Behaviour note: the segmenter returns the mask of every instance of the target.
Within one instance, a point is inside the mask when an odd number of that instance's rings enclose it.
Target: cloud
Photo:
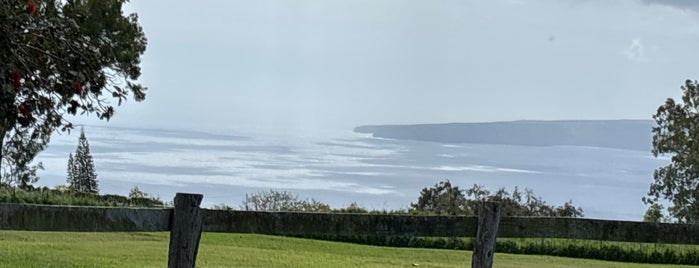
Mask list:
[[[693,0],[642,0],[643,3],[648,4],[654,4],[667,6],[679,9],[686,10],[690,10],[695,12],[699,12],[699,1]]]
[[[623,51],[623,54],[630,60],[634,61],[645,62],[649,61],[649,59],[646,55],[645,52],[644,45],[642,44],[640,39],[634,39],[629,47]]]

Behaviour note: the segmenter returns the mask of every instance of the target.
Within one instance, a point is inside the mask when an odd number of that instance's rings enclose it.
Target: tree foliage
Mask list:
[[[73,155],[71,152],[69,155],[67,166],[67,173],[66,180],[68,183],[68,185],[72,185],[73,181],[75,180],[76,174],[74,174],[74,160]],[[73,187],[68,187],[71,188]]]
[[[687,80],[681,88],[684,92],[680,103],[669,97],[664,104],[659,107],[653,118],[657,124],[652,129],[653,136],[652,143],[652,152],[655,157],[667,154],[671,155],[671,162],[666,166],[654,170],[654,180],[649,189],[648,196],[643,198],[644,203],[653,204],[661,199],[665,199],[673,203],[668,208],[669,214],[679,222],[694,223],[699,222],[699,110],[699,84],[695,81]]]
[[[134,186],[130,191],[128,195],[128,198],[132,199],[139,198],[150,198],[151,196],[147,193],[141,190],[140,190],[138,186]]]
[[[660,204],[655,203],[650,206],[645,213],[643,217],[643,221],[646,222],[652,222],[657,223],[665,221],[665,217],[663,214],[662,210],[664,209],[662,205]]]
[[[371,212],[357,203],[353,201],[350,205],[345,208],[333,209],[332,208],[332,212],[337,213],[347,213],[362,214]],[[388,213],[390,212],[385,212]]]
[[[48,140],[44,141],[29,141],[22,139],[23,135],[13,135],[8,137],[2,145],[0,163],[0,185],[17,186],[24,188],[38,180],[37,171],[43,169],[42,162],[32,166],[31,164],[36,155],[43,150]]]
[[[99,192],[97,175],[95,170],[93,158],[91,154],[89,144],[82,128],[81,133],[74,157],[71,153],[69,156],[67,172],[67,181],[70,188],[77,192],[86,193],[92,193],[96,194]]]
[[[449,180],[438,182],[434,187],[422,189],[417,203],[411,204],[412,210],[418,212],[426,212],[433,213],[437,215],[477,215],[479,207],[479,203],[485,201],[501,203],[501,216],[537,216],[560,217],[583,217],[583,211],[580,207],[576,207],[569,201],[560,206],[553,206],[549,205],[540,197],[536,196],[531,189],[526,189],[524,193],[520,192],[517,186],[511,194],[504,188],[500,188],[493,194],[483,186],[474,184],[471,188],[464,190],[460,190],[457,186],[453,186]]]
[[[314,199],[310,199],[303,200],[298,198],[298,196],[286,191],[268,190],[270,191],[260,191],[251,195],[247,195],[241,207],[243,210],[260,211],[282,211],[305,212],[331,212],[330,206]]]
[[[138,186],[134,186],[129,192],[128,197],[128,204],[131,206],[152,207],[155,206],[172,206],[175,204],[167,204],[163,202],[160,198],[147,193],[141,190]]]
[[[428,188],[423,188],[418,199],[417,203],[410,204],[412,208],[418,211],[427,211],[435,213],[437,215],[455,215],[472,214],[473,212],[468,206],[467,201],[462,192],[457,186],[453,186],[449,180],[448,180],[438,182],[434,187]]]
[[[34,158],[46,146],[53,131],[68,131],[74,127],[65,115],[94,114],[99,118],[108,120],[114,115],[113,100],[120,104],[131,94],[136,101],[145,99],[145,88],[136,82],[141,73],[140,58],[146,47],[146,39],[135,14],[125,15],[121,11],[126,0],[0,0],[0,95],[0,139],[2,146],[2,182],[9,184],[27,184],[36,180],[35,169],[29,166]]]

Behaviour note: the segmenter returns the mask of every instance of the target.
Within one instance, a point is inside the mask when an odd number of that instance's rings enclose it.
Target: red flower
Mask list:
[[[13,85],[15,89],[19,89],[21,86],[21,75],[18,71],[14,71],[12,74],[13,81]]]
[[[81,94],[82,94],[83,89],[81,84],[77,82],[74,83],[75,89],[75,93],[80,95]]]
[[[28,14],[33,15],[36,11],[37,8],[35,3],[31,1],[29,2],[28,2],[27,6],[27,10]]]

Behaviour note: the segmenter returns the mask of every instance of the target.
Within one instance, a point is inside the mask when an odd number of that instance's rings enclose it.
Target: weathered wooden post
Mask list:
[[[474,247],[472,259],[472,268],[491,268],[493,263],[495,245],[500,217],[500,204],[496,202],[482,202],[480,205],[477,233],[474,243]]]
[[[174,207],[170,224],[171,231],[169,247],[168,268],[194,268],[203,226],[203,213],[199,206],[204,196],[200,194],[195,194],[177,193],[174,202]]]

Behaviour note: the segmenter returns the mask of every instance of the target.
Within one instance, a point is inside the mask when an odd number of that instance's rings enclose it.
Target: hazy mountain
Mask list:
[[[361,133],[371,133],[374,137],[447,143],[498,144],[536,146],[555,146],[560,145],[601,147],[647,151],[651,149],[652,129],[654,122],[650,120],[577,120],[555,121],[524,121],[477,123],[421,124],[417,125],[373,125],[356,127],[353,131]]]

